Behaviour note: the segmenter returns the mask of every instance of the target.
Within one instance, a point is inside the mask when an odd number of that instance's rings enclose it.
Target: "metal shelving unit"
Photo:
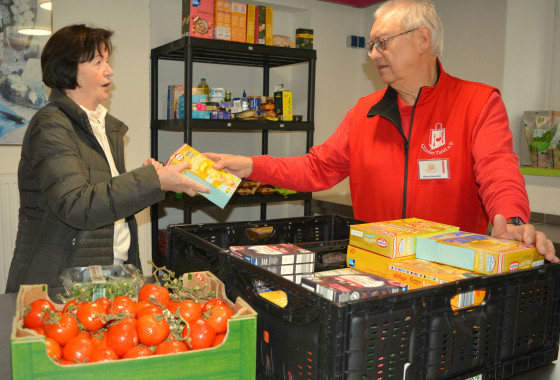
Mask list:
[[[184,37],[151,50],[151,156],[158,160],[158,131],[184,132],[183,141],[192,146],[192,131],[231,132],[262,131],[262,154],[268,154],[268,131],[290,132],[295,131],[307,131],[306,150],[309,151],[313,144],[316,58],[316,50],[311,50],[257,45],[235,42]],[[192,99],[193,63],[206,63],[252,67],[262,69],[263,83],[262,95],[269,96],[269,77],[271,68],[296,64],[308,64],[308,87],[307,120],[302,122],[223,120],[208,120],[192,119]],[[160,60],[177,61],[184,62],[185,118],[172,120],[160,119],[158,113],[158,65]],[[243,204],[261,204],[261,220],[266,219],[266,204],[296,200],[304,200],[304,214],[311,215],[311,193],[297,193],[283,197],[274,195],[264,196],[233,196],[227,207]],[[189,197],[177,198],[169,194],[161,204],[184,209],[183,223],[191,224],[192,207],[209,207],[214,206],[203,197]],[[151,207],[152,237],[152,248],[153,256],[157,255],[158,239],[158,210],[161,206],[157,204]]]

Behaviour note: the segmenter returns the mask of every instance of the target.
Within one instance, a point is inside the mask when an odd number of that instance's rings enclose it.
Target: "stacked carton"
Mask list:
[[[315,263],[315,253],[306,249],[301,248],[291,244],[272,244],[268,245],[230,246],[230,251],[231,255],[241,258],[255,265],[260,266],[272,272],[297,283],[301,283],[301,278],[309,276],[314,273]]]
[[[273,42],[273,7],[249,4],[240,2],[221,0],[183,0],[182,32],[184,36],[191,36],[201,38],[206,38],[272,46]]]

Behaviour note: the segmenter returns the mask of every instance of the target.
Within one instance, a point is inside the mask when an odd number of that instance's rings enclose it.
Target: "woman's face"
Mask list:
[[[92,60],[88,62],[78,63],[77,78],[78,88],[67,91],[67,95],[78,104],[90,110],[94,111],[101,102],[109,99],[109,89],[111,82],[110,77],[114,74],[108,62],[108,53],[103,43],[100,49]]]

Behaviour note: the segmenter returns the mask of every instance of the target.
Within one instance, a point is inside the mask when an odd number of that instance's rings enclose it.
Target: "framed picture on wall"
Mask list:
[[[47,89],[42,80],[40,57],[43,47],[50,36],[51,24],[51,12],[40,7],[41,0],[0,0],[0,141],[0,145],[21,145],[29,121],[36,111],[47,103]],[[48,35],[38,35],[22,34],[31,29],[32,33],[34,28],[48,30]]]

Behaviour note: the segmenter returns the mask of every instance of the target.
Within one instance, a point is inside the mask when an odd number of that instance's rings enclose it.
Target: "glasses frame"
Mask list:
[[[376,50],[381,53],[382,52],[386,50],[387,48],[386,42],[391,39],[407,34],[416,30],[420,28],[418,27],[414,28],[406,31],[386,38],[378,37],[373,40],[374,41],[369,41],[366,45],[366,51],[367,55],[371,57],[371,55],[373,51],[374,46]]]

